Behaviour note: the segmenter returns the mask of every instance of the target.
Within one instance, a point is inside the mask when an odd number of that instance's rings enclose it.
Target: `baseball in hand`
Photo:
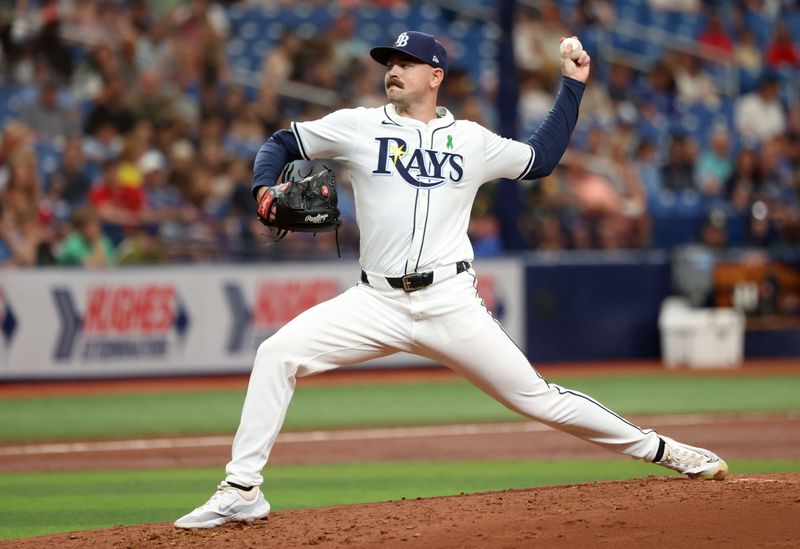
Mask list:
[[[572,52],[570,57],[573,61],[577,60],[580,56],[583,50],[581,42],[575,37],[570,37],[563,40],[560,45],[560,51],[562,56],[565,54],[567,46],[570,44],[572,45]]]

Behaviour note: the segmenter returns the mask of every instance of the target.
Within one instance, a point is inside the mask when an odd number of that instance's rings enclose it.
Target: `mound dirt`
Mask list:
[[[4,549],[45,547],[118,548],[164,547],[175,548],[260,547],[301,547],[462,548],[589,547],[796,547],[800,534],[800,474],[734,475],[721,482],[691,480],[681,477],[653,478],[584,484],[279,512],[251,525],[228,525],[216,529],[187,531],[173,529],[171,524],[143,525],[54,535],[0,544]]]

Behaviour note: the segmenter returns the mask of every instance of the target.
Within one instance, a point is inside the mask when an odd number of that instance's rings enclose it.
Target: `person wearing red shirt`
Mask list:
[[[792,67],[800,67],[800,56],[797,49],[792,41],[791,34],[788,27],[784,24],[779,24],[776,28],[775,34],[773,39],[766,49],[765,58],[767,65],[774,69],[779,69],[787,66]]]
[[[145,196],[141,185],[123,184],[119,176],[119,163],[115,160],[109,160],[103,166],[102,174],[89,193],[89,202],[97,211],[104,227],[104,231],[116,244],[124,237],[127,229],[138,225],[142,213],[145,207]]]
[[[719,15],[714,13],[709,16],[708,24],[700,34],[697,39],[701,44],[710,48],[714,48],[714,54],[728,58],[733,55],[734,44]]]

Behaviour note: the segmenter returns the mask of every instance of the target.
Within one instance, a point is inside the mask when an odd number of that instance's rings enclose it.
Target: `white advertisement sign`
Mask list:
[[[231,265],[219,266],[202,265],[100,270],[48,269],[0,272],[0,379],[51,379],[183,374],[234,373],[249,371],[258,345],[299,313],[344,291],[358,281],[360,270],[356,262],[294,263],[258,266]],[[523,266],[515,260],[492,260],[477,263],[479,291],[486,304],[520,346],[524,345]],[[373,362],[370,366],[411,366],[426,362],[408,355],[395,355]]]

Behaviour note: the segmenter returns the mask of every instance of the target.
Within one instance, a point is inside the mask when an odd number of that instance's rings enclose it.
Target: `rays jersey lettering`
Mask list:
[[[437,108],[437,118],[425,123],[399,115],[392,104],[383,107],[344,109],[333,111],[321,119],[291,123],[300,153],[305,160],[338,160],[348,172],[360,237],[360,264],[365,271],[393,277],[416,271],[423,272],[474,257],[467,233],[475,194],[483,183],[498,178],[514,179],[527,172],[533,160],[533,151],[528,144],[503,138],[472,121],[455,119],[447,109]]]
[[[393,170],[402,177],[404,181],[415,187],[428,189],[440,186],[449,180],[454,184],[458,184],[464,177],[464,159],[462,155],[458,154],[427,149],[418,149],[410,150],[406,142],[402,139],[395,137],[376,137],[375,141],[379,143],[377,165],[376,169],[372,173],[376,175],[391,175]]]

